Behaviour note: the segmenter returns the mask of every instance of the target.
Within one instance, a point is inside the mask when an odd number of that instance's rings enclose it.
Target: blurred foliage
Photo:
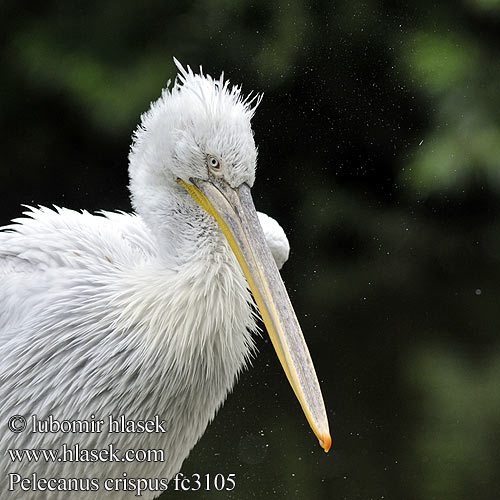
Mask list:
[[[259,150],[259,169],[254,194],[258,208],[277,218],[289,234],[293,254],[283,273],[320,377],[333,432],[333,452],[325,456],[314,441],[265,336],[259,341],[260,353],[183,467],[183,473],[236,473],[237,485],[233,493],[172,493],[168,497],[212,498],[411,499],[485,500],[498,498],[500,487],[500,351],[498,311],[500,291],[500,0],[407,3],[376,0],[302,1],[231,0],[145,1],[48,0],[44,2],[4,0],[0,6],[0,91],[2,223],[19,214],[21,203],[70,206],[79,209],[129,209],[126,164],[130,135],[143,113],[175,73],[172,56],[214,75],[223,71],[234,83],[265,94],[253,123]]]

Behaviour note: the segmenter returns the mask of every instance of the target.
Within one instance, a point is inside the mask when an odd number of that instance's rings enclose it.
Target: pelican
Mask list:
[[[290,384],[316,437],[327,452],[331,443],[324,402],[307,347],[269,246],[281,266],[287,255],[287,240],[276,221],[256,212],[250,192],[255,179],[257,153],[250,122],[261,97],[244,97],[239,86],[230,86],[223,75],[218,79],[183,68],[177,60],[178,76],[142,116],[129,153],[129,177],[133,214],[104,212],[98,215],[61,208],[30,208],[26,215],[0,230],[0,450],[1,498],[46,499],[83,498],[116,499],[134,498],[138,491],[144,500],[154,498],[165,490],[225,399],[254,350],[253,337],[259,312]],[[58,459],[21,460],[15,450],[57,450]],[[146,461],[136,451],[163,450],[165,454]],[[82,450],[104,452],[92,461]]]

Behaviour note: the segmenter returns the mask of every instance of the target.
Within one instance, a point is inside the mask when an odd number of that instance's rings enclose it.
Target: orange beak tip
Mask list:
[[[326,434],[328,435],[322,436],[319,440],[321,446],[324,450],[327,454],[330,449],[332,440],[330,434]]]

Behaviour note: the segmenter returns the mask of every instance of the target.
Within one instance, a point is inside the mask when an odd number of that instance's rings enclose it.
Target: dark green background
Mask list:
[[[498,328],[500,289],[500,0],[417,1],[342,0],[332,1],[206,0],[176,1],[47,0],[43,2],[3,0],[0,7],[1,224],[20,214],[22,203],[65,206],[77,209],[130,209],[127,188],[127,156],[131,133],[140,117],[175,73],[172,57],[217,76],[223,69],[232,82],[265,94],[253,122],[259,150],[258,178],[253,192],[257,208],[277,218],[289,235],[293,253],[282,272],[321,379],[333,437],[332,451],[325,456],[309,428],[266,337],[258,340],[260,353],[182,468],[185,474],[236,473],[236,489],[230,493],[171,493],[170,498],[234,498],[482,500],[500,499],[500,344]]]

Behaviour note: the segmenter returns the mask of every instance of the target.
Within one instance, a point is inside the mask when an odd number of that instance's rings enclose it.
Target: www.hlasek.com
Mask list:
[[[8,474],[8,491],[76,491],[97,492],[102,489],[108,491],[125,491],[134,492],[136,496],[142,496],[143,492],[149,491],[162,492],[168,489],[178,491],[201,491],[205,490],[230,491],[236,487],[235,474],[193,474],[189,476],[179,473],[169,480],[165,478],[157,478],[131,477],[124,471],[120,477],[95,478],[89,477],[41,477],[36,472],[24,477],[15,471]],[[20,449],[12,448],[7,450],[7,454],[14,467],[21,462],[35,463],[40,462],[78,462],[82,463],[109,462],[164,462],[166,458],[163,449],[131,449],[121,450],[112,443],[101,449],[88,449],[77,443],[70,445],[63,443],[59,449]],[[36,415],[31,416],[30,421],[22,415],[15,415],[9,421],[8,427],[11,432],[18,433],[28,430],[34,433],[60,433],[67,434],[98,433],[103,432],[104,426],[108,425],[108,433],[159,433],[166,432],[163,421],[156,416],[151,420],[131,421],[122,416],[114,418],[111,414],[106,421],[96,419],[93,414],[89,420],[58,421],[51,416],[41,421]]]

